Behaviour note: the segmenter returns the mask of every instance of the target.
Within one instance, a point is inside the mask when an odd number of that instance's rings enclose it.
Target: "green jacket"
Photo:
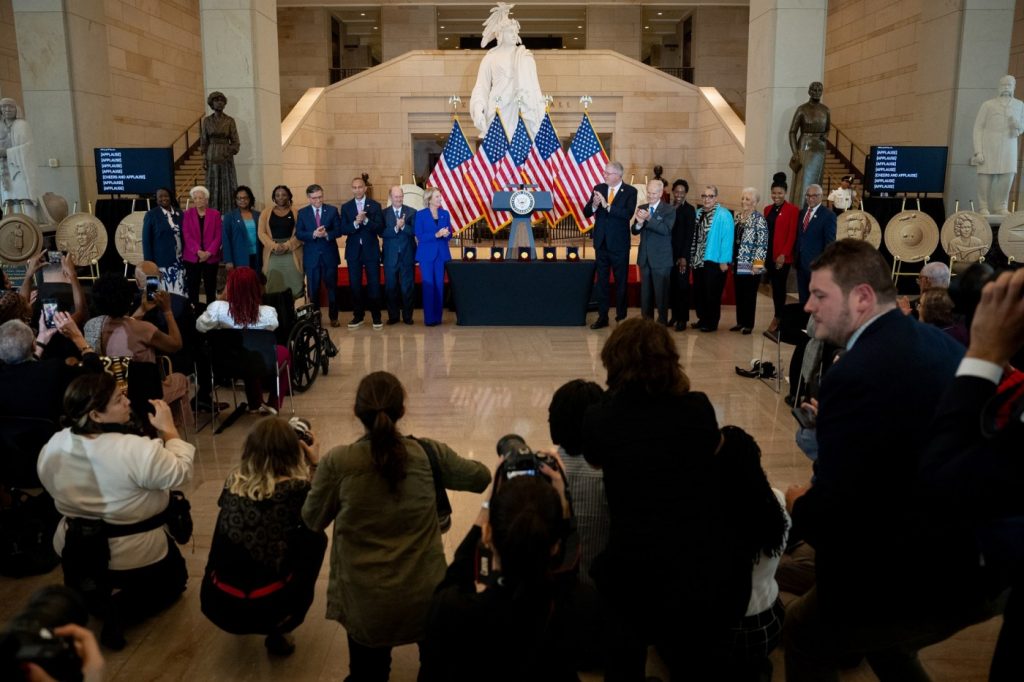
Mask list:
[[[399,483],[397,494],[390,493],[386,480],[373,469],[368,438],[332,449],[321,461],[301,514],[311,529],[323,530],[334,521],[326,617],[340,621],[353,639],[367,647],[394,646],[423,640],[432,593],[446,573],[446,562],[439,528],[433,480],[429,461],[422,447],[411,438],[403,437],[408,455],[406,478]],[[460,457],[444,443],[434,442],[443,482],[447,489],[484,492],[492,477],[485,464]]]

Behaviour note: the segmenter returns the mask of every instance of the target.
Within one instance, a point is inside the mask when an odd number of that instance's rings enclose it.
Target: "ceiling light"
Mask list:
[[[578,29],[582,29],[583,27],[582,25],[578,25],[577,27]]]
[[[663,15],[663,12],[659,12],[661,11],[657,12],[658,17]]]
[[[444,41],[448,41],[449,39],[450,38],[446,37],[445,36]]]
[[[365,17],[366,15],[366,13],[361,11],[360,16]]]
[[[648,30],[651,28],[648,26],[644,26],[645,31],[646,30]]]
[[[573,40],[578,40],[578,37],[573,37]]]
[[[374,30],[378,30],[378,26],[374,26],[373,29]]]
[[[440,29],[444,29],[446,28],[443,24],[442,26],[441,24]]]

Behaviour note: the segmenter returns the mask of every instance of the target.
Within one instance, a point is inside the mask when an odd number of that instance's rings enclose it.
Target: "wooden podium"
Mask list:
[[[531,221],[533,212],[549,210],[553,207],[551,193],[544,191],[530,191],[536,185],[520,185],[517,189],[495,192],[492,201],[492,208],[497,211],[509,211],[513,217],[510,229],[506,260],[518,259],[518,248],[529,247],[532,259],[536,260],[537,256]]]

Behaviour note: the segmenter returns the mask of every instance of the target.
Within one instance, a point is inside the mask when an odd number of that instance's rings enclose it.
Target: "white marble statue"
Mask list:
[[[970,163],[977,167],[979,212],[985,216],[991,212],[1004,215],[1009,214],[1008,205],[1009,192],[1017,167],[1017,139],[1024,130],[1024,103],[1014,98],[1015,80],[1013,76],[1008,75],[1000,78],[997,97],[984,102],[979,110],[975,123],[973,134],[974,153]]]
[[[5,214],[9,211],[11,204],[18,204],[19,212],[26,213],[35,220],[36,183],[31,131],[28,122],[23,118],[16,102],[9,98],[2,98],[0,102],[0,196]]]
[[[514,4],[499,2],[497,7],[491,9],[489,19],[483,24],[484,28],[481,46],[485,47],[493,40],[497,39],[497,46],[489,50],[481,62],[470,102],[470,111],[473,121],[481,136],[485,135],[496,111],[500,111],[501,119],[509,136],[515,129],[520,112],[531,135],[537,132],[545,111],[545,102],[540,88],[535,61],[532,53],[520,44],[519,22],[509,16]]]

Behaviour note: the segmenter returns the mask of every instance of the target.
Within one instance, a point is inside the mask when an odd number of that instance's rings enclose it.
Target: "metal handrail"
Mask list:
[[[694,79],[694,67],[656,67],[658,70],[675,77],[686,82],[693,83]]]
[[[866,166],[867,152],[853,142],[851,138],[834,125],[830,125],[826,138],[828,144],[839,158],[854,171],[856,176],[862,179]]]
[[[348,78],[367,70],[372,67],[329,67],[330,77],[330,81],[332,84]]]
[[[185,128],[184,132],[172,141],[171,146],[174,159],[174,169],[177,171],[184,162],[198,146],[200,142],[200,134],[202,115]],[[190,141],[190,133],[195,129],[192,139]]]

